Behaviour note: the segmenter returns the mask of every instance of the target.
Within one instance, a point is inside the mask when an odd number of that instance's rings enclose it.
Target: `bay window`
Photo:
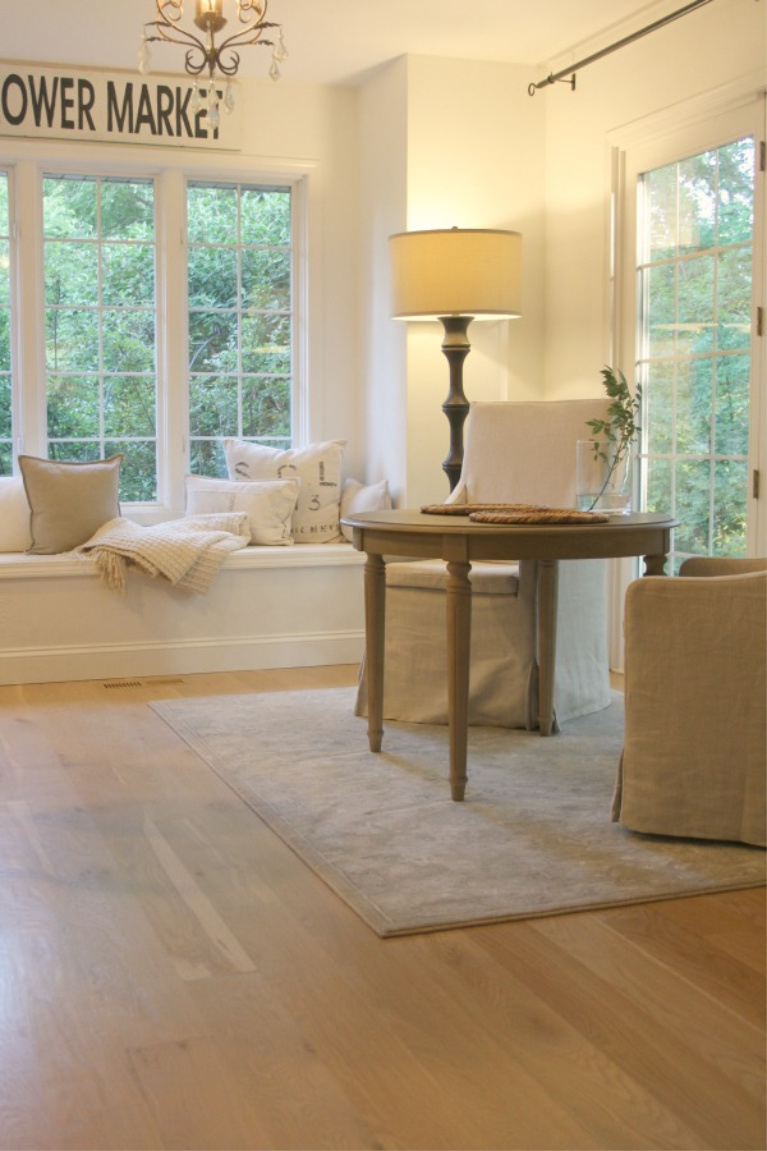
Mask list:
[[[75,171],[49,165],[24,163],[0,170],[0,476],[15,472],[15,455],[25,453],[63,460],[89,460],[122,454],[120,499],[124,510],[151,519],[179,510],[184,474],[226,475],[221,440],[227,435],[287,448],[296,441],[299,379],[295,370],[297,318],[295,218],[302,193],[300,180],[213,179],[179,173]],[[18,226],[14,211],[14,182],[20,178],[16,197],[26,226]]]

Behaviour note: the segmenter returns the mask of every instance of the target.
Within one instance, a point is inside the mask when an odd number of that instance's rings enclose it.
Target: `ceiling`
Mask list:
[[[596,38],[607,44],[680,7],[678,0],[406,0],[269,0],[269,18],[283,25],[289,57],[282,70],[284,81],[352,85],[386,62],[404,54],[412,54],[531,64],[531,79],[538,79],[536,68]],[[154,0],[37,0],[30,4],[13,5],[13,20],[5,16],[0,43],[0,59],[27,62],[134,70],[142,24],[154,15]],[[152,67],[159,72],[180,72],[181,48],[153,46]],[[245,77],[267,75],[269,61],[267,51],[244,49],[240,74]]]

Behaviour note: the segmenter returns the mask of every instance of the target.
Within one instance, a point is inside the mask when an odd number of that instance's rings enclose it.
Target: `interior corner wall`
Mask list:
[[[362,397],[367,457],[365,475],[358,477],[371,483],[387,478],[394,501],[403,505],[407,481],[406,366],[406,326],[390,319],[388,236],[407,227],[407,68],[403,57],[374,73],[358,91],[358,129],[360,144],[360,262],[358,282],[363,348],[358,389]]]
[[[526,97],[529,69],[514,65],[416,56],[407,58],[407,229],[474,227],[517,230],[523,235],[522,315],[518,320],[472,324],[468,331],[472,349],[464,364],[464,386],[468,401],[536,398],[542,389],[544,221],[544,110]],[[441,350],[442,330],[438,323],[407,323],[407,501],[411,506],[445,499],[450,488],[441,464],[449,448],[449,427],[441,409],[448,392],[449,369]]]
[[[575,92],[562,83],[540,90],[533,99],[546,104],[545,208],[546,212],[545,373],[545,399],[554,399],[602,394],[600,372],[610,355],[609,247],[610,243],[610,142],[622,125],[627,127],[752,74],[761,74],[767,86],[767,3],[763,0],[716,0],[587,67],[578,74]],[[617,364],[630,375],[630,365]],[[550,71],[567,67],[563,61]]]
[[[527,99],[528,70],[517,66],[427,57],[403,57],[376,73],[359,88],[361,159],[363,325],[369,480],[387,477],[399,505],[444,500],[450,489],[442,467],[449,445],[449,425],[441,410],[448,391],[449,366],[441,351],[442,329],[438,323],[404,323],[389,319],[388,236],[396,231],[457,226],[518,230],[523,236],[523,314],[520,320],[473,324],[469,331],[472,349],[463,369],[468,400],[518,399],[539,396],[542,387],[543,275],[544,108]]]

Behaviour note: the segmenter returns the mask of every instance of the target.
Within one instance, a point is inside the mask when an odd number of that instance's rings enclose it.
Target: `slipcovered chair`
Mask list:
[[[683,563],[679,578],[657,577],[634,581],[627,589],[625,620],[625,738],[613,803],[613,820],[638,832],[765,845],[767,753],[767,560],[696,558]]]
[[[447,502],[541,503],[553,507],[575,508],[576,440],[590,437],[586,420],[606,417],[607,400],[601,399],[547,402],[478,402],[471,405],[466,427],[464,460],[458,484]],[[477,563],[471,568],[472,604],[469,724],[534,729],[538,722],[537,607],[535,560],[517,563]],[[446,725],[447,721],[446,565],[440,561],[387,562],[384,693],[384,719]],[[606,560],[560,561],[554,701],[555,720],[559,722],[606,708],[610,703],[606,611]],[[368,714],[363,662],[355,714]]]

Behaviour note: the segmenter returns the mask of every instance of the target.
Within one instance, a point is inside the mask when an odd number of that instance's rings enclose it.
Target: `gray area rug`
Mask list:
[[[351,688],[162,701],[150,705],[266,823],[382,937],[761,885],[765,882],[765,852],[755,847],[639,835],[610,822],[610,808],[623,727],[621,696],[604,712],[566,723],[559,735],[543,739],[535,733],[488,728],[470,728],[468,797],[462,805],[449,799],[447,730],[441,727],[386,724],[382,754],[367,751],[366,722],[353,716],[354,692]]]

